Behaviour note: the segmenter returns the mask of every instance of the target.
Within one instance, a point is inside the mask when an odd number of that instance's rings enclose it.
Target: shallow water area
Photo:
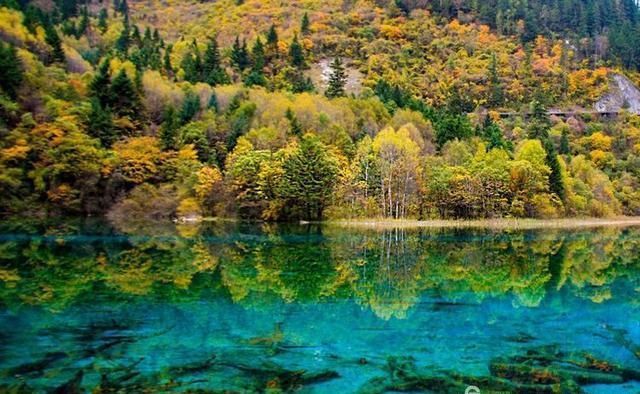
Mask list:
[[[35,226],[3,224],[0,235],[0,391],[31,392],[186,392],[311,392],[315,393],[462,392],[471,384],[486,392],[639,392],[640,384],[640,228],[510,230],[506,229],[357,229],[313,224],[298,226],[220,223],[113,226],[97,220],[61,222]]]

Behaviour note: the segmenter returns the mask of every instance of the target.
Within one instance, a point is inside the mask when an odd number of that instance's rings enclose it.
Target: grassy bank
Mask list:
[[[414,220],[370,219],[335,220],[328,223],[345,227],[371,228],[376,229],[401,228],[478,228],[501,229],[532,229],[555,228],[575,228],[640,226],[640,217],[617,217],[615,218],[574,218],[552,219],[521,219],[511,218],[491,219],[469,220],[428,220],[424,221]]]

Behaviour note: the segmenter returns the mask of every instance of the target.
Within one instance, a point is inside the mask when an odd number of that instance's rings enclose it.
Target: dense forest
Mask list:
[[[210,2],[172,1],[162,5],[144,1],[0,0],[0,214],[5,215],[107,215],[114,220],[214,216],[266,220],[311,220],[360,217],[441,218],[603,216],[640,215],[640,117],[624,109],[611,118],[593,112],[594,104],[611,91],[613,75],[640,83],[637,6],[633,0],[548,0],[452,1],[366,0],[294,1],[222,0]],[[575,114],[555,115],[549,109],[570,109]]]

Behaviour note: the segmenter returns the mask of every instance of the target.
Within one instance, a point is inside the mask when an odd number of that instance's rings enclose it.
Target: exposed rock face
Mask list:
[[[609,93],[602,97],[595,105],[595,109],[599,112],[616,112],[624,109],[635,114],[640,114],[640,91],[629,79],[622,75],[618,74],[614,74]]]

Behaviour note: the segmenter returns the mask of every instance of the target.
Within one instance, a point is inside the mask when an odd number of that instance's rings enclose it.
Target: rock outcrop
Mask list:
[[[613,79],[610,85],[610,91],[595,104],[596,111],[601,112],[617,112],[623,109],[635,114],[640,114],[640,91],[629,79],[622,75],[618,74],[614,74]]]

